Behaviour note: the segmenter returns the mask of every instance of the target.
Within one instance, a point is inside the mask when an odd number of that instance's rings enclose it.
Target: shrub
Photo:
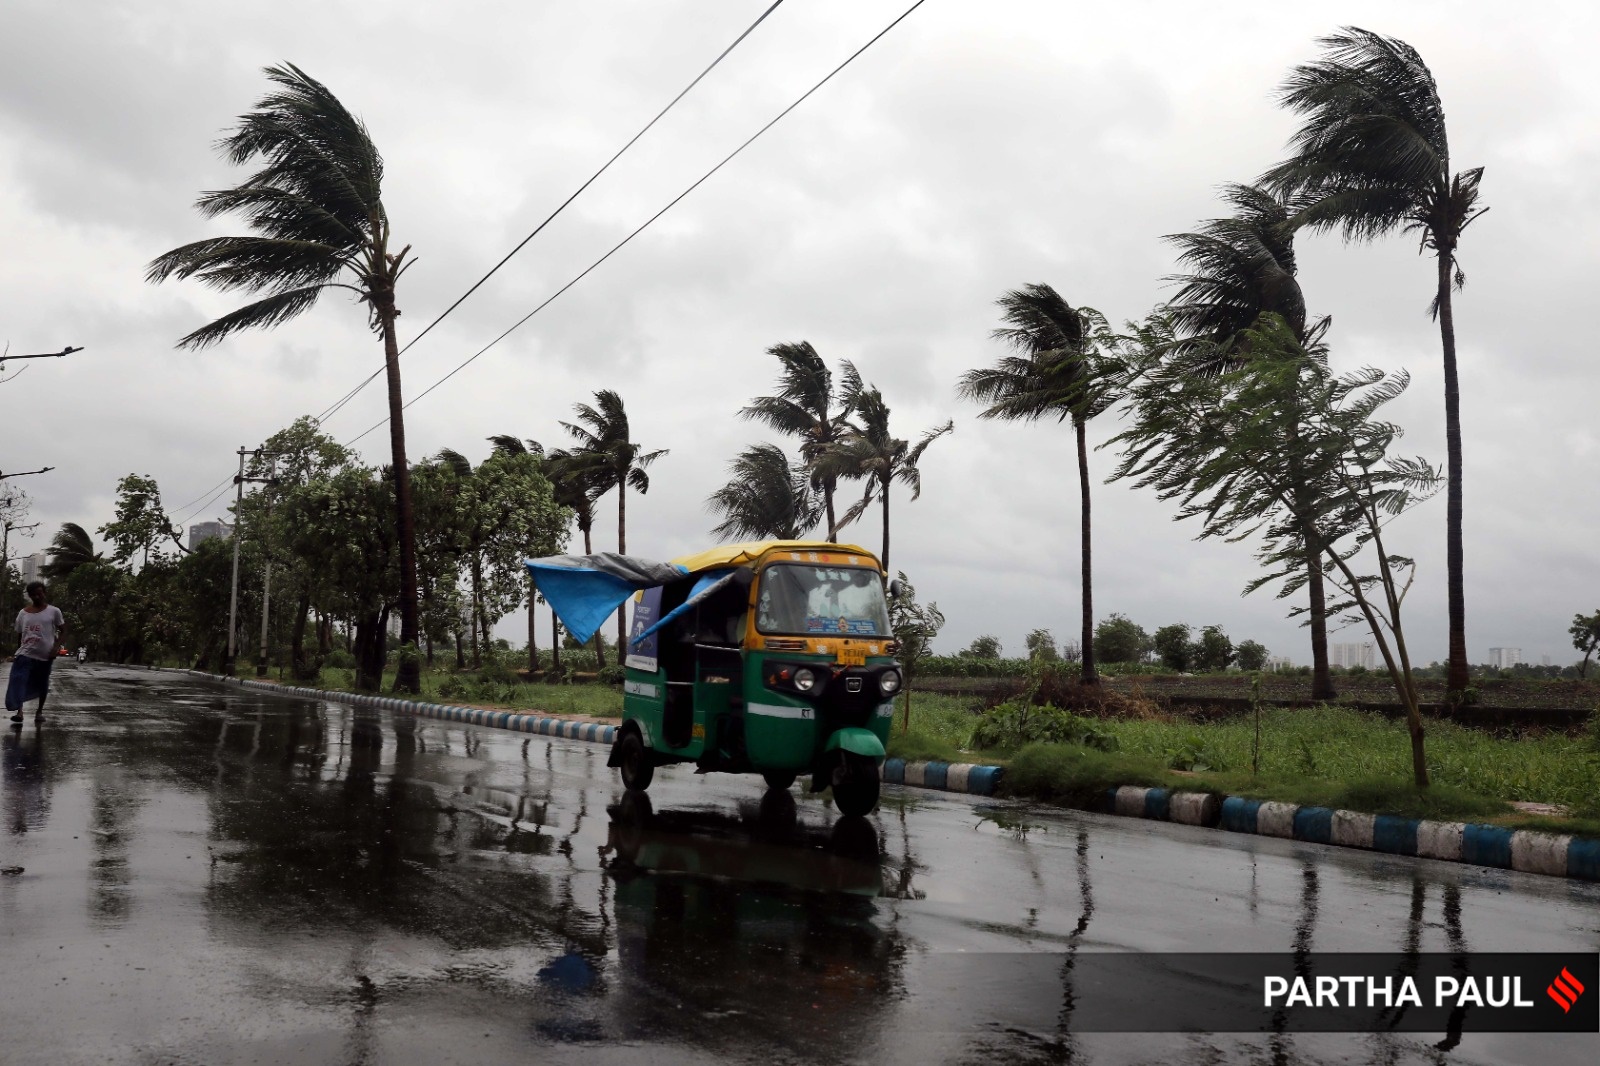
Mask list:
[[[439,697],[447,699],[460,699],[466,697],[466,687],[460,675],[451,673],[439,683],[437,691]]]
[[[978,749],[1004,748],[1009,749],[1033,743],[1073,744],[1105,751],[1116,751],[1119,744],[1115,735],[1098,727],[1096,723],[1058,707],[1034,706],[1020,702],[1000,704],[983,713],[972,737],[971,746]]]
[[[514,684],[518,679],[515,673],[499,655],[492,655],[484,659],[482,666],[478,671],[478,676],[481,681],[496,685]]]
[[[614,665],[609,665],[597,672],[596,679],[597,683],[604,685],[621,686],[625,679],[625,670],[622,666]]]
[[[352,653],[344,649],[334,648],[328,653],[324,661],[325,666],[336,669],[352,669],[356,666],[355,659]]]
[[[1172,769],[1196,772],[1227,770],[1226,762],[1208,741],[1205,735],[1198,732],[1191,732],[1184,737],[1177,746],[1167,751],[1167,766]]]

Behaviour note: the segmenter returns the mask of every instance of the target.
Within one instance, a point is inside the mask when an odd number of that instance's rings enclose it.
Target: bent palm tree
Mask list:
[[[1339,230],[1347,241],[1375,239],[1399,230],[1419,236],[1420,250],[1436,256],[1436,288],[1430,311],[1439,323],[1443,353],[1447,445],[1448,693],[1457,698],[1469,684],[1464,624],[1464,566],[1462,542],[1462,450],[1452,292],[1466,281],[1455,255],[1463,230],[1486,209],[1477,206],[1482,167],[1452,173],[1444,112],[1432,74],[1416,50],[1404,42],[1353,26],[1320,40],[1324,58],[1295,68],[1280,88],[1280,102],[1305,119],[1290,141],[1291,156],[1264,174],[1263,184],[1300,205],[1293,224],[1320,230]]]
[[[713,535],[728,540],[755,539],[799,540],[818,523],[823,507],[811,475],[805,467],[792,465],[781,447],[771,444],[757,444],[746,449],[729,464],[729,481],[708,498],[708,510],[724,519],[712,531]]]
[[[595,392],[595,405],[575,404],[579,424],[561,423],[577,444],[566,461],[575,474],[587,480],[592,489],[592,499],[596,499],[614,487],[618,489],[618,553],[626,555],[626,500],[629,487],[642,494],[648,492],[650,482],[645,468],[667,453],[667,449],[645,452],[631,438],[629,423],[622,398],[612,389]],[[618,652],[626,648],[626,623],[623,610],[617,612]]]
[[[836,390],[831,372],[809,341],[774,345],[766,351],[780,360],[783,367],[775,395],[757,397],[740,412],[741,418],[757,420],[779,432],[799,440],[801,462],[809,465],[846,436],[852,427],[848,419],[863,388],[860,376],[852,362],[842,361],[841,384]],[[841,524],[836,518],[834,499],[837,477],[814,474],[812,487],[821,493],[828,526],[827,540],[835,541]]]
[[[75,523],[65,522],[54,536],[47,552],[48,562],[40,569],[43,576],[52,580],[66,579],[78,568],[98,561],[102,558],[94,549],[91,537],[83,527]]]
[[[958,389],[961,396],[990,405],[980,413],[980,418],[1029,421],[1053,415],[1060,421],[1072,419],[1076,439],[1081,501],[1081,678],[1086,685],[1099,682],[1093,648],[1091,501],[1087,459],[1086,422],[1106,410],[1113,394],[1101,360],[1095,353],[1094,334],[1105,330],[1104,318],[1090,307],[1073,308],[1048,284],[1031,284],[1005,294],[998,301],[1005,324],[991,333],[1023,354],[1005,357],[992,367],[972,370],[964,375]]]
[[[876,499],[882,507],[882,550],[880,562],[885,573],[889,572],[890,538],[890,487],[896,480],[912,489],[912,501],[920,498],[921,484],[920,459],[932,441],[954,430],[951,421],[926,432],[915,446],[893,436],[889,428],[890,410],[876,387],[859,392],[855,406],[861,423],[810,465],[814,475],[826,479],[866,479],[865,493],[838,523],[841,527],[859,518]]]
[[[1314,348],[1328,327],[1328,318],[1308,322],[1304,298],[1298,279],[1289,209],[1260,186],[1225,185],[1222,196],[1235,212],[1231,217],[1205,222],[1197,232],[1171,235],[1165,239],[1179,249],[1178,261],[1191,272],[1168,277],[1181,287],[1165,309],[1178,340],[1174,346],[1181,352],[1205,352],[1215,357],[1207,366],[1217,375],[1237,368],[1251,357],[1250,339],[1256,336],[1263,315],[1278,315],[1302,348]],[[1303,523],[1309,622],[1313,663],[1312,699],[1325,700],[1336,697],[1329,668],[1326,624],[1327,606],[1320,532],[1309,519]],[[1300,499],[1296,511],[1311,514],[1310,500]]]
[[[148,265],[147,281],[195,277],[214,289],[266,294],[188,334],[178,342],[180,348],[202,349],[246,328],[278,326],[312,307],[323,294],[335,288],[353,292],[367,308],[370,328],[381,336],[386,360],[390,432],[401,568],[401,642],[415,647],[418,636],[417,567],[409,469],[406,461],[396,323],[396,283],[409,264],[409,245],[393,252],[390,224],[381,196],[383,161],[366,127],[324,86],[292,64],[266,68],[267,78],[276,85],[220,144],[227,159],[238,166],[260,158],[262,167],[237,187],[204,193],[195,205],[208,219],[238,211],[257,235],[209,238],[168,251]],[[415,656],[402,656],[395,683],[396,691],[418,692],[420,668]]]

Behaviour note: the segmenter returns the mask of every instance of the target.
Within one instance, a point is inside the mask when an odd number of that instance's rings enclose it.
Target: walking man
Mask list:
[[[47,603],[45,583],[34,580],[27,585],[26,593],[30,601],[17,615],[15,628],[20,638],[20,646],[12,662],[5,700],[6,709],[12,712],[11,722],[19,724],[23,721],[22,707],[29,699],[38,699],[35,720],[41,719],[54,658],[66,625],[61,610]]]

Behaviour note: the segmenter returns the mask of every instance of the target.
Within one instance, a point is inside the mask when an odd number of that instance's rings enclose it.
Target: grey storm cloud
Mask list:
[[[995,296],[1039,280],[1119,321],[1138,317],[1170,292],[1171,254],[1160,238],[1215,214],[1217,185],[1252,178],[1280,153],[1293,122],[1273,106],[1272,88],[1321,33],[1350,22],[1406,38],[1423,52],[1441,82],[1458,167],[1485,165],[1485,215],[1461,250],[1470,281],[1458,305],[1466,452],[1468,642],[1475,658],[1501,643],[1568,660],[1565,621],[1599,599],[1594,358],[1569,309],[1583,308],[1600,241],[1591,178],[1600,162],[1600,77],[1585,49],[1600,28],[1587,5],[1385,4],[1298,5],[1137,3],[1088,7],[1029,0],[980,4],[932,1],[604,266],[407,413],[412,458],[449,446],[478,457],[494,432],[558,442],[572,404],[607,386],[624,394],[640,442],[667,449],[648,496],[630,502],[633,550],[662,557],[703,546],[711,523],[703,504],[738,448],[765,435],[735,412],[774,378],[769,344],[809,338],[828,359],[851,359],[886,392],[901,437],[954,418],[957,431],[927,452],[922,500],[897,503],[894,558],[947,613],[946,649],[991,631],[1015,651],[1034,626],[1075,631],[1078,519],[1071,436],[1057,427],[983,423],[953,392],[961,371],[994,358]],[[381,361],[360,309],[334,298],[277,332],[239,337],[203,354],[173,350],[175,339],[232,304],[192,284],[145,285],[143,266],[161,251],[230,226],[196,216],[194,197],[240,176],[214,154],[214,139],[264,91],[260,67],[289,59],[324,81],[369,123],[388,163],[386,198],[399,235],[421,258],[401,290],[402,336],[411,336],[507,251],[767,5],[758,0],[557,5],[311,4],[9,4],[0,60],[0,339],[31,352],[82,343],[85,353],[1,385],[0,467],[57,466],[28,486],[43,532],[71,519],[92,529],[109,519],[115,480],[132,470],[154,475],[186,519],[220,515],[233,449],[331,404]],[[414,396],[556,290],[904,9],[899,1],[786,3],[603,179],[404,360],[406,393]],[[1215,622],[1303,662],[1305,638],[1270,594],[1238,595],[1254,571],[1249,546],[1194,542],[1167,505],[1119,484],[1096,487],[1097,607],[1146,624]],[[1410,369],[1413,388],[1393,409],[1409,451],[1444,460],[1437,331],[1426,315],[1432,268],[1403,237],[1361,248],[1309,234],[1299,244],[1309,304],[1332,317],[1335,366]],[[1415,653],[1424,661],[1444,654],[1443,500],[1401,519],[1392,535],[1421,565],[1408,610]],[[328,423],[349,440],[385,413],[374,386]],[[369,462],[386,462],[386,436],[373,432],[358,443]],[[31,418],[54,427],[44,438],[14,429]],[[876,544],[875,515],[848,534]],[[1110,416],[1091,431],[1097,445],[1117,430]],[[1104,477],[1115,457],[1100,450],[1090,463]]]

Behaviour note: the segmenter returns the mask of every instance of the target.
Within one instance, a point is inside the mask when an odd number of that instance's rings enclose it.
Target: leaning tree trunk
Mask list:
[[[835,512],[834,495],[835,479],[827,478],[822,485],[825,504],[827,524],[827,538],[829,542],[837,542],[837,521]]]
[[[604,669],[606,665],[603,639],[597,630],[593,642],[596,658],[597,671]],[[583,534],[585,554],[592,555],[591,526],[585,525],[581,530]],[[626,652],[619,647],[619,656],[623,656]]]
[[[1456,350],[1451,293],[1453,246],[1440,244],[1438,256],[1438,315],[1443,351],[1447,447],[1447,534],[1448,650],[1447,696],[1459,698],[1469,684],[1468,660],[1464,627],[1464,560],[1462,538],[1462,447]]]
[[[472,665],[474,669],[480,669],[482,665],[482,650],[479,640],[481,569],[481,561],[475,552],[469,570],[471,586],[471,594],[470,614]]]
[[[1321,550],[1314,527],[1308,523],[1303,533],[1307,558],[1309,624],[1313,662],[1311,699],[1319,701],[1333,700],[1337,694],[1332,683],[1328,655],[1325,584],[1321,560]]]
[[[539,670],[539,662],[535,621],[537,593],[536,588],[530,581],[530,588],[528,596],[528,668],[530,676]]]
[[[415,528],[410,479],[406,456],[399,354],[395,331],[396,310],[393,291],[391,287],[372,294],[380,322],[385,351],[389,407],[389,422],[397,518],[397,536],[400,553],[400,584],[401,644],[415,649],[418,642],[418,579],[415,543]],[[420,692],[420,664],[415,655],[401,654],[394,686],[394,691],[414,694]]]
[[[619,554],[626,555],[626,500],[628,488],[626,477],[618,478],[619,507],[618,528]],[[617,635],[617,646],[619,650],[625,647],[626,631],[626,605],[618,606],[616,627]]]
[[[1082,602],[1081,637],[1081,680],[1084,685],[1096,685],[1099,681],[1093,651],[1094,620],[1092,590],[1091,495],[1087,458],[1086,419],[1074,419],[1081,497],[1081,580]]]
[[[881,499],[882,509],[882,552],[881,565],[886,576],[892,574],[889,565],[890,541],[890,503],[889,480],[885,477],[881,483],[882,495]]]
[[[291,658],[292,668],[295,678],[302,681],[309,680],[316,676],[316,672],[310,668],[305,655],[305,638],[310,607],[310,588],[307,584],[302,589],[296,608],[291,640]]]

